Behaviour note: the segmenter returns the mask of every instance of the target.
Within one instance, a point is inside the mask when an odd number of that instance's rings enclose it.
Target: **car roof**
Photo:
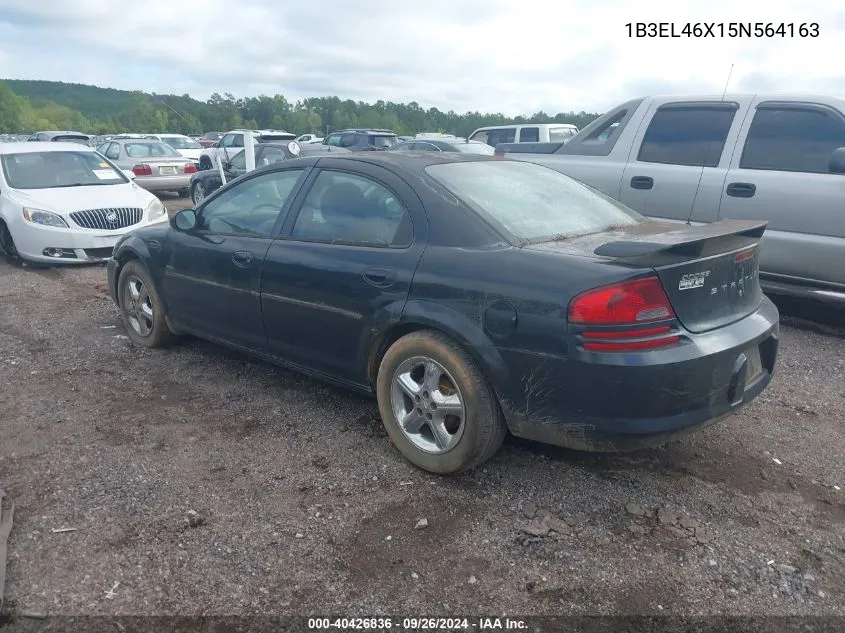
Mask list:
[[[34,134],[66,135],[90,136],[81,132],[70,130],[45,130],[43,131],[39,131]]]
[[[93,152],[97,150],[88,146],[75,143],[59,143],[47,141],[17,141],[0,144],[0,154],[34,153],[38,152],[53,151],[57,152],[64,151],[72,151],[77,152],[82,151]]]
[[[125,144],[129,142],[141,142],[145,141],[151,143],[163,143],[163,141],[145,136],[143,137],[116,137],[111,139],[111,142],[120,143]]]

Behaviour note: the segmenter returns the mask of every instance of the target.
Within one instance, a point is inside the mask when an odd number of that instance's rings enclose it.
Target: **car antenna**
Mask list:
[[[702,166],[700,172],[696,189],[690,208],[688,217],[686,223],[687,225],[691,225],[691,218],[694,210],[694,206],[703,176],[704,168],[706,167]],[[734,65],[732,62],[730,68],[721,99],[721,102],[724,102]]]

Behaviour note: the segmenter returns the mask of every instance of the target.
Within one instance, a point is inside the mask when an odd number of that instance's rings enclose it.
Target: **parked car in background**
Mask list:
[[[388,149],[397,142],[397,136],[391,130],[381,129],[348,129],[336,131],[330,134],[323,140],[323,144],[346,148],[352,151],[383,151]]]
[[[180,333],[203,337],[375,396],[388,437],[410,462],[433,473],[452,473],[481,464],[497,452],[508,429],[517,436],[583,450],[617,451],[660,443],[734,413],[757,397],[769,384],[775,368],[778,342],[778,311],[757,284],[758,243],[766,222],[724,222],[705,227],[679,227],[652,221],[554,170],[533,164],[447,152],[405,153],[379,152],[285,160],[260,168],[230,183],[194,209],[181,210],[167,224],[135,231],[119,242],[107,267],[109,288],[133,343],[160,348]],[[708,290],[733,284],[737,276],[744,279],[744,293]]]
[[[39,264],[95,262],[108,259],[118,238],[131,229],[167,220],[165,207],[156,197],[132,183],[132,173],[126,174],[104,159],[92,148],[72,143],[32,142],[16,142],[0,144],[0,251],[9,259]]]
[[[199,161],[199,170],[211,169],[216,163],[217,156],[224,161],[230,160],[239,152],[243,150],[245,135],[251,135],[255,143],[279,141],[295,141],[295,135],[283,130],[233,130],[228,132],[213,146],[202,151]]]
[[[219,132],[207,132],[196,140],[203,148],[208,148],[213,146],[218,143],[223,136],[223,133]]]
[[[501,143],[566,142],[577,134],[578,130],[577,126],[569,124],[522,124],[518,125],[490,126],[477,129],[469,136],[470,140],[474,140],[486,143],[494,147]]]
[[[129,170],[135,174],[135,182],[140,186],[150,191],[157,192],[166,191],[177,192],[183,197],[189,196],[190,178],[197,170],[194,161],[183,156],[167,143],[147,138],[137,139],[117,138],[98,147],[97,151],[123,169]]]
[[[159,134],[155,135],[149,135],[149,137],[166,143],[172,147],[180,154],[194,161],[198,166],[203,147],[197,142],[186,135],[176,134]]]
[[[397,136],[397,142],[400,141],[410,141],[414,139],[414,136],[408,136],[402,135],[404,136]]]
[[[304,134],[296,138],[296,141],[301,144],[314,143],[320,143],[323,141],[323,137],[319,137],[314,134]]]
[[[493,147],[479,141],[471,141],[466,139],[454,137],[449,138],[437,137],[419,137],[407,142],[400,142],[392,146],[389,151],[403,152],[410,151],[431,151],[454,152],[493,156],[495,151]]]
[[[47,141],[52,142],[70,142],[88,146],[90,142],[90,137],[80,132],[68,131],[41,131],[31,135],[27,140],[31,142]]]
[[[255,145],[255,164],[256,168],[302,156],[316,156],[332,154],[346,154],[351,153],[347,149],[310,143],[298,146],[298,154],[291,151],[289,142],[269,142]],[[191,177],[191,200],[197,205],[223,185],[218,168],[199,171]],[[247,173],[245,155],[243,149],[229,161],[223,161],[222,168],[227,182]]]
[[[683,223],[707,223],[725,219],[765,220],[769,223],[761,248],[761,282],[766,291],[814,298],[827,302],[845,303],[845,99],[812,95],[739,94],[664,96],[633,100],[617,106],[586,127],[567,144],[499,145],[496,152],[509,158],[539,163],[578,179],[648,216]]]

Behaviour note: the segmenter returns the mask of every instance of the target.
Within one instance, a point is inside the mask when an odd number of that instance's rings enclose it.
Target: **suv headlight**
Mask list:
[[[60,216],[54,213],[39,209],[23,207],[23,215],[26,220],[32,223],[61,228],[69,228],[65,220]]]
[[[166,214],[166,208],[159,199],[155,199],[148,205],[147,210],[148,217],[149,221],[153,221],[161,217]]]

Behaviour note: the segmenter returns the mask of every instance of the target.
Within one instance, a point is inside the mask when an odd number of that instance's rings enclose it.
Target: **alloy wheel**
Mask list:
[[[419,356],[405,360],[397,369],[393,378],[391,392],[391,407],[398,426],[413,445],[426,452],[436,454],[446,453],[457,445],[463,434],[466,423],[466,412],[463,397],[454,379],[441,364],[430,358]]]
[[[134,275],[128,278],[125,286],[124,307],[130,324],[137,334],[143,337],[149,336],[154,326],[154,312],[151,297],[143,281]]]

